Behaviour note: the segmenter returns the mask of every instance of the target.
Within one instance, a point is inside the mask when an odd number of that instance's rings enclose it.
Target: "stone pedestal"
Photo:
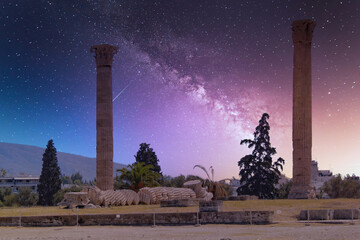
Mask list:
[[[311,173],[312,159],[311,155],[312,147],[312,95],[311,62],[311,50],[312,36],[315,25],[315,22],[311,20],[299,20],[292,23],[292,35],[294,47],[293,85],[293,130],[292,134],[293,148],[293,185],[288,198],[300,199],[309,198],[312,190],[311,181]]]
[[[113,55],[117,53],[117,48],[107,44],[102,45],[91,46],[91,52],[95,52],[95,56],[97,69],[97,92],[96,115],[96,130],[97,134],[96,151],[96,185],[102,190],[113,190],[113,121],[112,98],[112,71]]]

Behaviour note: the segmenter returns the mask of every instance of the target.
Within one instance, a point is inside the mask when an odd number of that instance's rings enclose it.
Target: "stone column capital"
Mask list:
[[[117,53],[118,49],[119,48],[108,44],[103,44],[101,45],[95,45],[90,48],[90,52],[95,53],[95,56],[97,67],[104,66],[112,66],[113,60],[113,56]]]
[[[293,42],[294,44],[299,43],[310,45],[311,45],[313,32],[316,25],[316,22],[312,20],[308,19],[304,20],[298,20],[293,22],[292,25],[292,36]]]

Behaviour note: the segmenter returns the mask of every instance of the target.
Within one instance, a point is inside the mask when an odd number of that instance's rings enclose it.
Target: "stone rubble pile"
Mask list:
[[[213,195],[211,192],[207,192],[205,188],[203,188],[200,180],[194,180],[186,182],[183,185],[184,188],[188,188],[193,190],[195,192],[196,196],[196,198],[198,198],[202,199],[206,201],[210,201],[213,197]]]
[[[71,207],[77,206],[84,207],[114,206],[137,205],[140,203],[148,204],[160,204],[161,201],[168,200],[175,200],[198,199],[209,201],[213,198],[213,194],[208,192],[201,186],[201,182],[199,180],[195,180],[184,183],[184,188],[164,187],[145,187],[140,189],[138,193],[132,190],[125,189],[121,190],[109,190],[103,191],[95,186],[87,186],[83,188],[82,192],[78,193],[67,193],[64,199],[60,205]]]
[[[61,206],[62,206],[66,208],[71,208],[71,209],[75,207],[83,207],[89,204],[90,201],[87,194],[83,192],[68,192],[66,193],[65,194],[63,200],[56,205]]]
[[[106,206],[104,207],[113,206],[135,205],[139,204],[139,196],[135,191],[126,189],[120,190],[115,190],[117,191],[111,190],[101,191],[99,188],[95,187],[86,187],[82,190],[87,192],[91,203],[95,205]]]

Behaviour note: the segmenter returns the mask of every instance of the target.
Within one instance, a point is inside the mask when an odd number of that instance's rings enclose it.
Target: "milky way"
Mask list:
[[[359,1],[215,1],[89,1],[0,1],[0,141],[34,145],[44,147],[49,139],[53,138],[58,151],[66,152],[95,157],[96,70],[94,57],[89,50],[92,45],[106,43],[118,46],[120,50],[114,58],[113,72],[114,124],[114,161],[129,164],[133,162],[135,154],[141,142],[149,142],[160,159],[160,164],[165,174],[202,174],[191,168],[197,163],[207,167],[214,166],[216,179],[238,175],[237,161],[251,150],[239,145],[241,139],[250,138],[263,112],[269,112],[272,145],[277,148],[278,156],[286,159],[285,174],[291,176],[292,159],[291,128],[292,94],[292,55],[291,22],[300,19],[314,19],[317,23],[314,33],[312,53],[313,79],[313,158],[319,162],[319,167],[341,173],[360,174],[356,148],[360,145],[359,80],[360,66]]]

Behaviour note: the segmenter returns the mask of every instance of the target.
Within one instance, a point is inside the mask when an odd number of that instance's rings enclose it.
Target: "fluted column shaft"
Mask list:
[[[108,190],[113,189],[113,120],[112,97],[112,70],[113,56],[117,51],[117,47],[105,44],[103,45],[91,46],[91,51],[95,52],[95,56],[97,69],[97,91],[96,114],[96,134],[97,132],[96,141],[96,185],[102,190]]]
[[[293,22],[292,26],[294,50],[293,83],[293,127],[292,131],[293,151],[293,186],[290,193],[290,198],[308,198],[309,191],[311,191],[312,141],[312,88],[311,65],[311,50],[312,36],[315,25],[315,22],[311,20],[300,20]]]

